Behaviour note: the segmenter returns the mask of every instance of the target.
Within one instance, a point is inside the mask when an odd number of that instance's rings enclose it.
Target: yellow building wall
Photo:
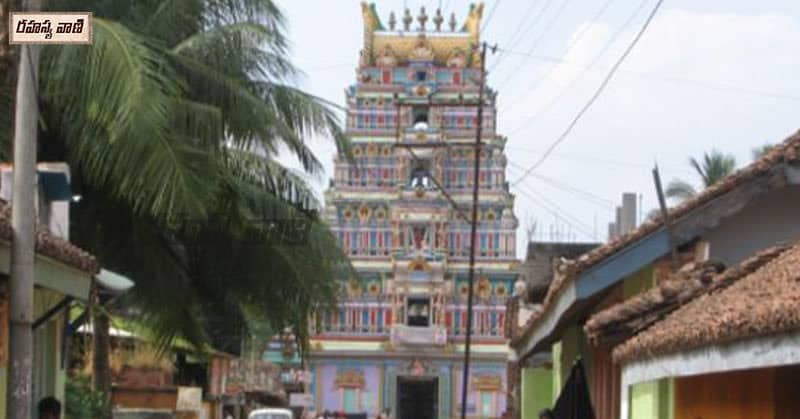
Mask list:
[[[61,342],[64,324],[63,316],[57,315],[34,331],[33,376],[33,383],[32,393],[34,405],[43,397],[50,396],[56,397],[59,401],[64,402],[64,392],[66,376],[65,370],[61,368]],[[42,288],[35,288],[34,293],[34,321],[63,299],[64,295],[60,293]],[[1,351],[4,356],[0,356],[0,418],[6,417],[7,404],[6,400],[8,368],[8,338],[4,337]],[[7,311],[0,316],[5,325],[8,321]]]

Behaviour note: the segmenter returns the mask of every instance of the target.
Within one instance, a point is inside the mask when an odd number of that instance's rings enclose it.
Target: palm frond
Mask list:
[[[179,79],[167,69],[167,63],[146,40],[116,23],[95,17],[94,44],[91,48],[67,46],[46,50],[44,88],[46,100],[61,112],[56,125],[69,149],[72,162],[80,166],[89,182],[111,188],[116,196],[129,202],[137,210],[160,218],[172,212],[203,214],[206,210],[205,205],[214,188],[202,179],[214,170],[209,151],[176,135],[170,127],[176,100],[183,87]]]
[[[666,197],[680,201],[686,200],[696,195],[697,193],[696,189],[692,185],[685,181],[677,179],[673,179],[667,186],[665,193]]]
[[[230,177],[253,185],[270,194],[276,196],[289,203],[299,204],[304,208],[320,208],[320,204],[315,195],[314,191],[310,189],[301,175],[283,166],[276,161],[249,151],[228,147],[224,151],[226,167],[229,171]]]
[[[704,153],[704,171],[705,175],[704,179],[704,183],[706,187],[713,185],[720,181],[731,174],[735,171],[736,163],[735,159],[732,155],[723,153],[717,150],[713,150],[709,153]]]
[[[287,59],[283,16],[271,0],[143,0],[121,3],[108,0],[66,0],[54,6],[95,12],[94,46],[46,48],[43,57],[43,87],[49,139],[63,147],[74,172],[75,185],[85,197],[74,213],[75,241],[98,255],[104,265],[134,278],[137,284],[130,296],[161,343],[184,338],[199,347],[210,341],[222,345],[238,340],[241,330],[258,326],[251,319],[261,318],[269,331],[291,326],[305,343],[309,314],[332,305],[340,290],[335,278],[356,275],[336,239],[315,211],[321,205],[301,174],[285,168],[271,157],[285,146],[297,156],[307,174],[319,174],[323,167],[308,145],[307,138],[317,135],[332,138],[342,154],[350,151],[334,105],[287,85],[298,73]],[[274,221],[285,224],[277,235]]]
[[[192,57],[180,54],[171,54],[192,84],[197,86],[195,100],[216,104],[221,108],[228,111],[224,113],[226,132],[230,140],[242,148],[251,149],[257,144],[269,152],[275,153],[279,144],[284,144],[297,155],[304,169],[312,173],[322,172],[322,164],[304,142],[302,134],[306,130],[323,131],[322,126],[307,126],[308,121],[319,122],[318,115],[302,115],[286,120],[287,108],[299,111],[304,110],[293,103],[288,103],[286,98],[276,101],[270,99],[271,92],[267,89],[254,89],[262,85],[226,75],[217,71],[212,67]],[[329,131],[338,130],[332,115],[325,115]]]
[[[336,105],[330,103],[323,99],[293,87],[281,84],[265,82],[257,82],[257,88],[263,98],[272,102],[275,109],[279,111],[292,129],[299,131],[300,135],[304,137],[315,135],[319,135],[331,138],[334,142],[340,155],[350,155],[350,142],[342,130],[340,121],[334,110]]]

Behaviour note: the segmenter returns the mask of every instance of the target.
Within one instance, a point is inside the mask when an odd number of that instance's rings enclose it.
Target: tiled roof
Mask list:
[[[99,264],[92,255],[68,241],[54,235],[46,227],[38,226],[36,234],[36,241],[35,248],[37,253],[54,259],[74,268],[93,274],[97,274],[100,269]],[[12,238],[11,213],[11,205],[0,199],[0,240],[11,242]]]
[[[758,160],[743,168],[714,185],[707,188],[694,197],[669,210],[669,216],[674,220],[679,219],[712,200],[755,178],[766,173],[775,165],[786,162],[800,162],[800,130],[782,142],[777,145]],[[663,217],[659,216],[646,222],[636,229],[604,245],[584,254],[577,259],[564,261],[556,268],[557,273],[549,288],[543,303],[544,312],[550,309],[554,299],[563,289],[583,272],[648,235],[655,232],[663,226]],[[541,315],[532,317],[512,345],[517,344],[527,337],[533,330],[534,325],[541,319]]]
[[[597,313],[588,319],[584,327],[587,337],[594,343],[612,342],[627,338],[647,327],[667,314],[712,286],[712,278],[725,268],[720,264],[711,262],[687,264],[678,272],[669,279],[655,287]]]
[[[699,296],[727,286],[738,279],[755,271],[786,250],[788,246],[776,246],[760,252],[730,269],[724,270],[724,266],[717,262],[689,263],[669,279],[654,287],[594,315],[586,323],[584,329],[590,339],[595,342],[609,341],[608,343],[619,342],[620,339],[627,339],[662,319],[670,313]]]
[[[553,266],[554,260],[561,258],[575,258],[599,246],[601,243],[571,243],[549,242],[529,242],[527,249],[526,259],[522,266],[526,281],[527,287],[527,300],[531,303],[540,303],[546,295],[549,286],[553,278]]]
[[[729,277],[731,285],[707,291],[673,312],[644,331],[614,349],[613,356],[616,362],[628,362],[646,357],[678,352],[708,345],[717,344],[800,329],[800,243],[791,247],[781,247],[770,249],[720,275]],[[747,263],[763,265],[754,271],[748,272]]]

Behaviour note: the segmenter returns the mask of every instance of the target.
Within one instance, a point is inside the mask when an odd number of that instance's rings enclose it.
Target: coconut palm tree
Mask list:
[[[299,73],[288,60],[283,16],[271,0],[51,0],[43,8],[47,10],[85,10],[94,12],[93,46],[50,46],[43,48],[39,87],[41,118],[39,159],[67,161],[73,169],[72,186],[83,198],[72,210],[72,240],[96,254],[104,266],[125,273],[137,281],[131,300],[164,342],[182,336],[200,347],[210,342],[220,346],[238,339],[250,318],[267,319],[276,331],[292,325],[302,340],[311,311],[332,301],[338,289],[329,278],[348,267],[336,241],[317,215],[320,205],[300,174],[281,166],[274,158],[281,147],[293,152],[307,174],[320,175],[322,166],[304,140],[313,134],[332,138],[343,153],[348,146],[331,105],[292,86]],[[306,237],[298,241],[277,234],[267,219],[306,225]],[[12,89],[7,83],[0,87],[0,109],[11,109]],[[0,133],[11,133],[10,119],[1,118]]]
[[[703,187],[706,188],[718,182],[734,172],[736,165],[735,159],[732,155],[723,153],[717,150],[713,150],[709,153],[704,153],[702,161],[699,161],[693,157],[689,159],[689,163],[699,176]],[[668,185],[664,194],[669,198],[681,201],[688,199],[696,195],[697,191],[692,184],[686,181],[678,179],[674,179]]]

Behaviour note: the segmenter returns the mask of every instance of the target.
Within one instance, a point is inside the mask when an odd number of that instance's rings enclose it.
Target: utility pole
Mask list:
[[[469,382],[469,373],[471,350],[471,340],[473,317],[474,286],[476,247],[477,212],[479,188],[480,152],[482,148],[482,137],[483,109],[484,105],[483,101],[486,77],[486,43],[482,43],[481,48],[481,67],[477,114],[477,129],[474,150],[473,193],[472,201],[470,251],[468,278],[467,326],[465,341],[465,346],[461,402],[461,419],[466,419]]]
[[[9,371],[7,391],[7,419],[31,419],[32,415],[32,391],[33,313],[35,224],[37,126],[39,117],[38,104],[38,68],[40,47],[36,45],[22,45],[20,49],[20,59],[17,82],[14,135],[14,179],[12,201],[12,246],[9,294]],[[26,0],[27,11],[38,11],[41,7],[41,0]]]
[[[679,267],[679,257],[675,243],[675,239],[671,225],[671,221],[664,194],[660,177],[660,173],[657,165],[656,164],[652,172],[661,213],[664,220],[664,225],[667,232],[671,256],[671,267],[673,272],[677,271]]]

